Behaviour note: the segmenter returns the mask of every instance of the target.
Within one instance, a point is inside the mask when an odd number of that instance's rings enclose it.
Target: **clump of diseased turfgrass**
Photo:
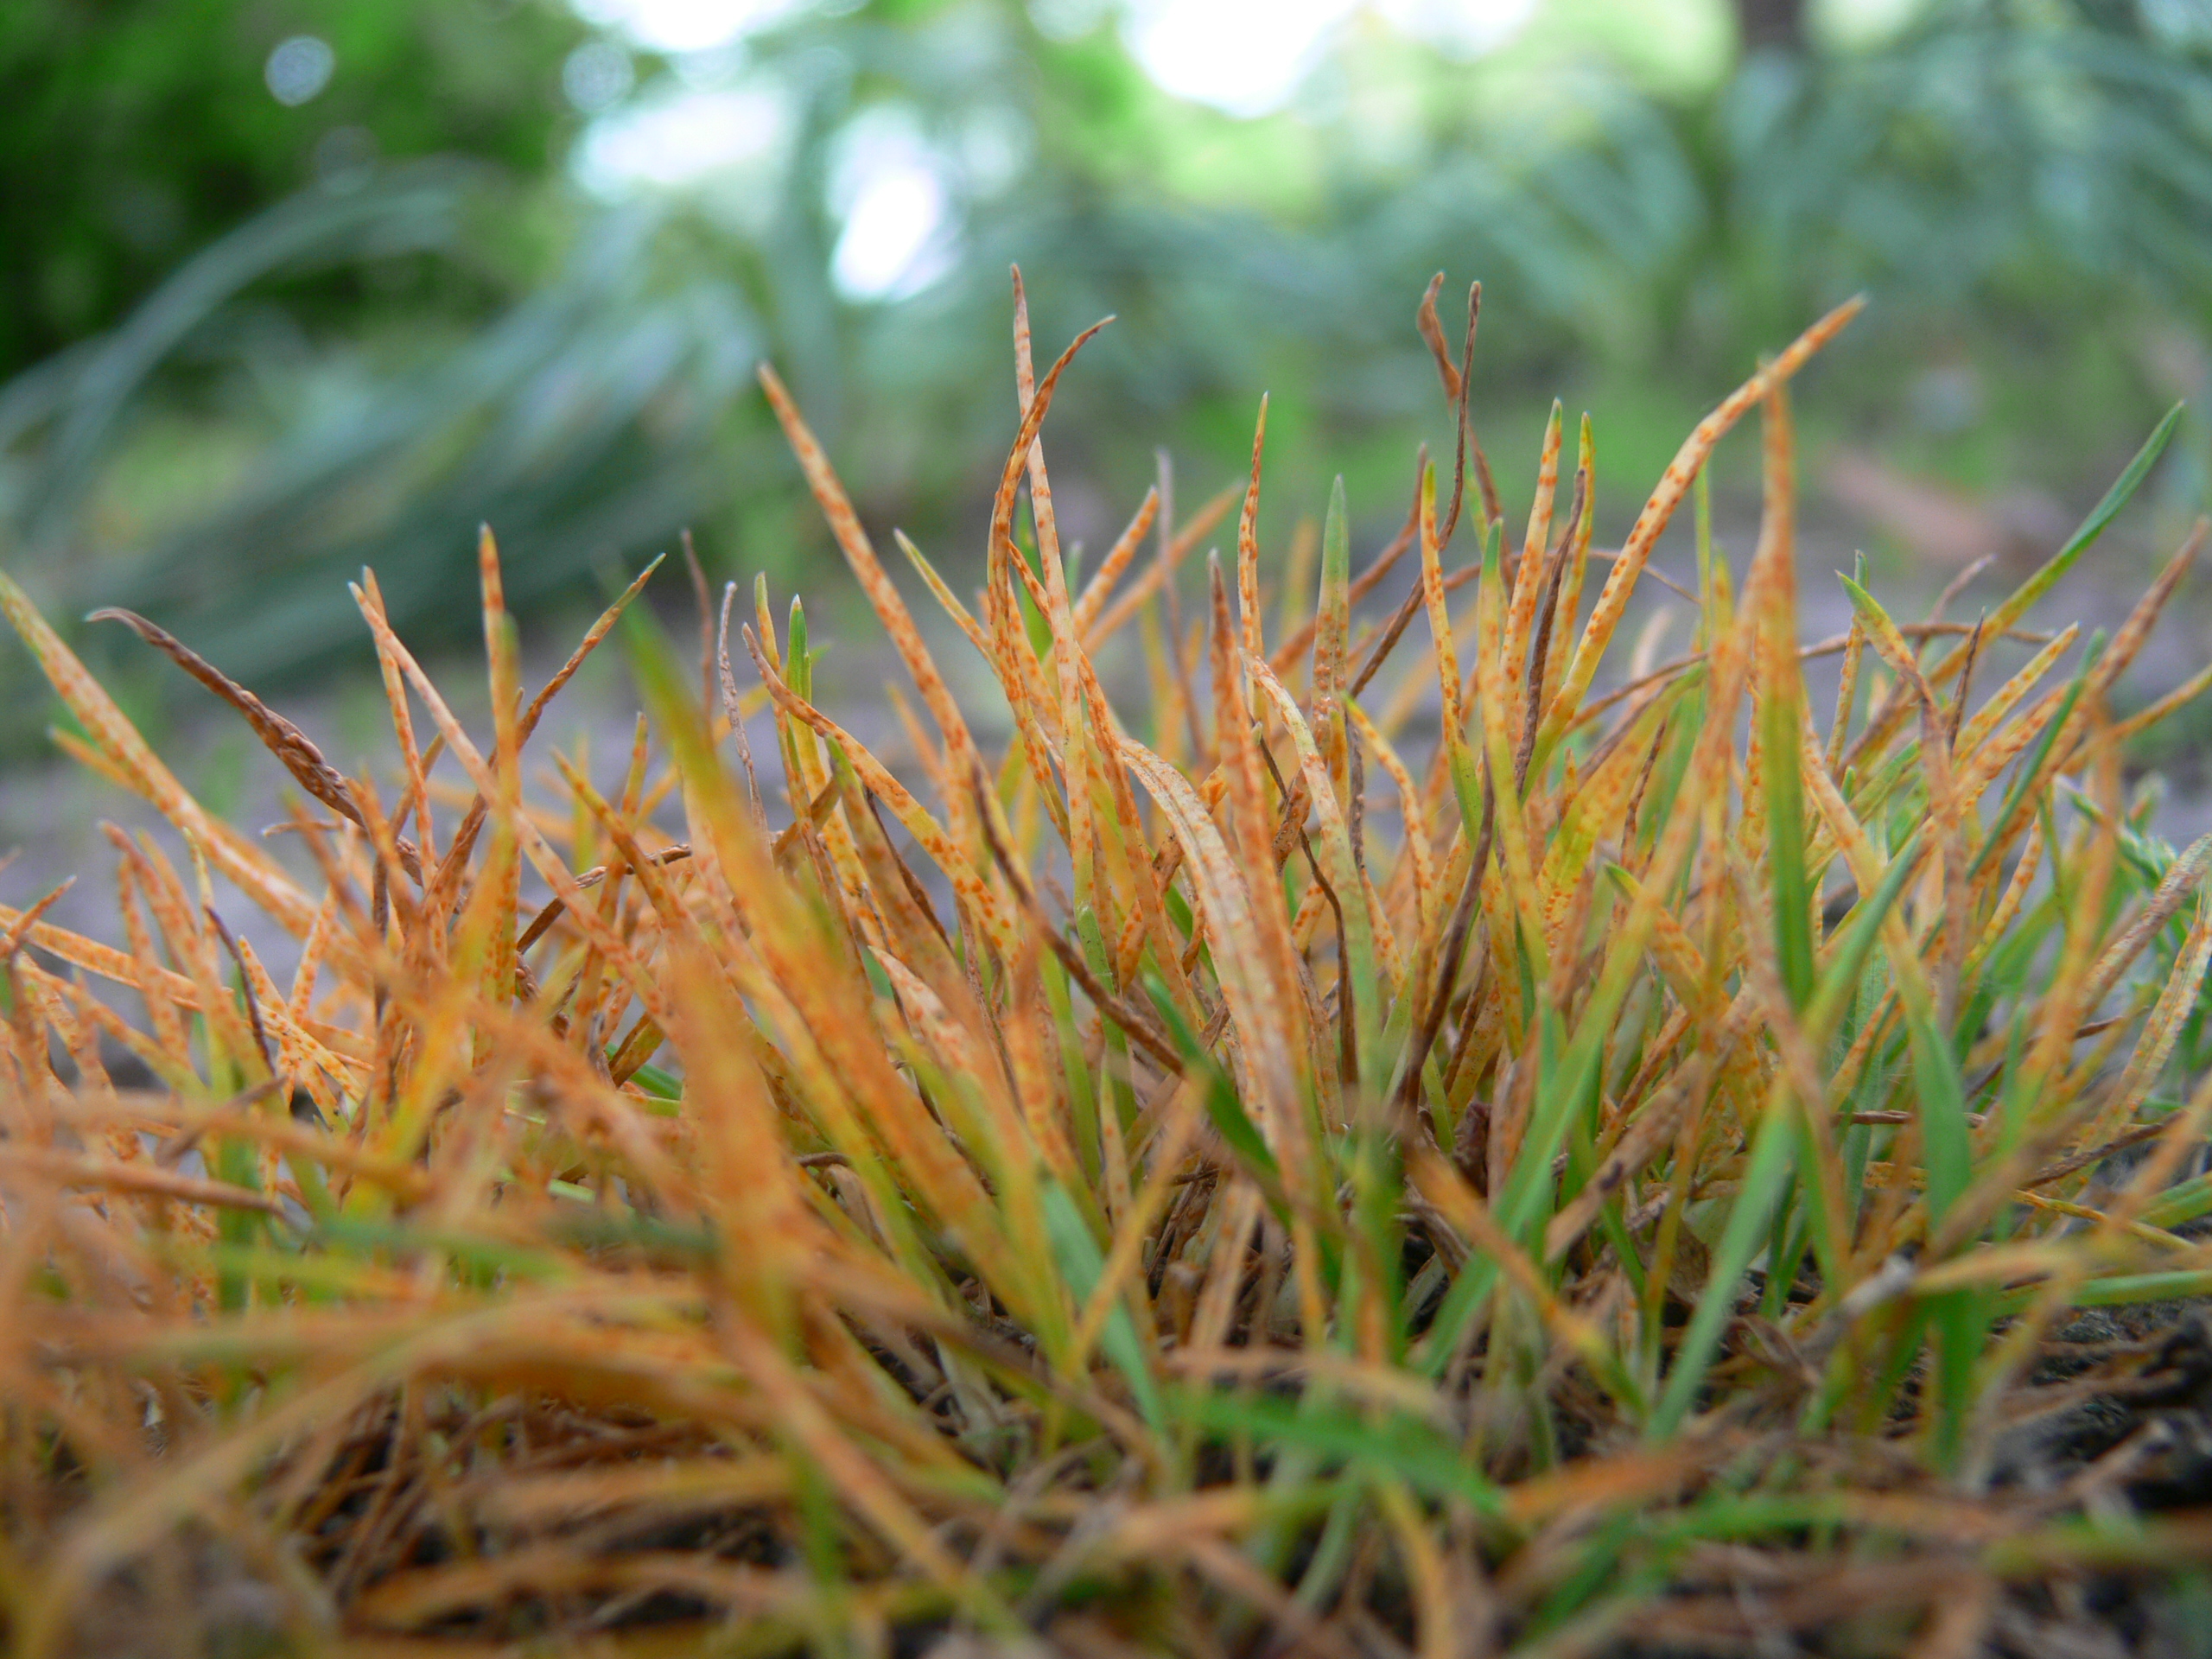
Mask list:
[[[242,711],[322,811],[298,822],[321,876],[306,886],[190,798],[10,582],[0,600],[82,728],[63,745],[164,813],[191,861],[118,836],[124,950],[6,911],[4,1623],[15,1654],[184,1644],[245,1623],[294,1651],[899,1649],[1027,1630],[1069,1652],[1581,1652],[1851,1627],[1861,1646],[1961,1654],[2056,1607],[2069,1586],[2212,1551],[2212,1517],[2107,1519],[2161,1455],[2139,1435],[2052,1484],[2022,1477],[2021,1439],[2069,1402],[2173,1395],[2176,1352],[2152,1338],[2080,1347],[2071,1311],[2212,1292],[2212,1256],[2180,1230],[2212,1208],[2212,1182],[2176,1179],[2212,1111],[2199,1022],[2212,840],[2177,858],[2140,834],[2117,792],[2122,744],[2204,681],[2121,722],[2107,701],[2207,531],[2199,527],[2110,641],[2023,632],[2030,607],[2091,545],[2157,458],[2171,419],[2071,542],[1974,625],[1897,623],[1858,588],[1847,639],[1798,646],[1788,381],[1855,308],[1823,319],[1698,425],[1586,601],[1595,533],[1589,423],[1571,454],[1555,406],[1522,533],[1514,537],[1467,415],[1474,306],[1459,362],[1421,308],[1458,432],[1447,486],[1425,465],[1403,531],[1356,575],[1341,488],[1331,501],[1308,620],[1269,637],[1257,442],[1229,568],[1213,563],[1192,626],[1173,631],[1175,566],[1235,497],[1179,525],[1154,493],[1079,593],[1061,559],[1039,429],[1075,346],[1037,380],[1017,308],[1019,429],[995,496],[983,593],[970,611],[901,538],[923,581],[996,675],[1014,721],[1003,753],[977,740],[822,451],[773,373],[761,379],[833,531],[920,693],[918,794],[814,704],[803,612],[723,621],[703,704],[640,632],[655,734],[608,792],[561,756],[558,799],[525,791],[521,756],[556,683],[524,707],[493,543],[480,552],[493,730],[465,731],[361,583],[402,758],[396,791],[332,769],[302,734],[150,624],[124,619]],[[1741,572],[1701,536],[1695,650],[1599,697],[1592,687],[1653,545],[1728,429],[1756,410],[1764,428],[1764,526]],[[219,874],[303,943],[284,988],[206,902]],[[1134,620],[1152,691],[1143,730],[1108,706],[1091,652]],[[1806,702],[1801,662],[1840,651],[1843,694],[1824,730]],[[1405,601],[1382,626],[1354,626],[1357,602],[1408,564]],[[1390,735],[1433,696],[1443,735],[1410,766]],[[456,825],[428,780],[442,750],[475,791]],[[775,753],[744,753],[741,713],[766,690]],[[159,1086],[113,1087],[102,1047],[131,1050]],[[2007,639],[2034,653],[2000,686],[1974,684]],[[525,914],[526,869],[555,896]]]

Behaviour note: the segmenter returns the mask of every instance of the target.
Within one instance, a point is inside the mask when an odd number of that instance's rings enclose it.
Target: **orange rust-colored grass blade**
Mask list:
[[[1345,709],[1362,741],[1372,753],[1398,794],[1408,859],[1415,896],[1415,910],[1423,931],[1433,925],[1437,880],[1427,825],[1422,820],[1421,804],[1412,777],[1395,749],[1356,701],[1346,699]]]
[[[1266,969],[1271,957],[1262,953],[1252,897],[1225,841],[1187,780],[1176,769],[1135,740],[1125,740],[1123,754],[1162,812],[1188,869],[1219,976],[1221,993],[1240,1039],[1236,1050],[1241,1087],[1253,1100],[1268,1103],[1263,1124],[1277,1122],[1290,1095],[1289,1060],[1300,1049],[1294,1043],[1287,1004]]]
[[[1421,561],[1421,589],[1436,658],[1436,672],[1442,698],[1443,728],[1447,744],[1464,730],[1465,715],[1461,706],[1458,657],[1446,601],[1435,524],[1434,476],[1433,470],[1424,473],[1420,505],[1420,543]]]
[[[1216,837],[1198,836],[1186,785],[1163,791],[1160,767],[1149,766],[1146,780],[1162,805],[1182,818],[1178,836],[1196,880],[1220,889],[1206,916],[1217,970],[1226,957],[1236,957],[1246,980],[1241,1044],[1254,1071],[1252,1092],[1283,1141],[1286,1163],[1300,1169],[1304,1122],[1293,1078],[1307,1044],[1296,1010],[1302,1005],[1294,949],[1277,887],[1265,877],[1276,867],[1270,843],[1274,829],[1232,629],[1226,585],[1217,560],[1210,561],[1211,668],[1215,702],[1215,741],[1222,760],[1235,854],[1234,873],[1228,863],[1228,849]]]
[[[0,573],[0,607],[31,650],[47,677],[105,760],[193,844],[202,849],[215,868],[288,930],[302,936],[311,923],[315,906],[266,855],[230,828],[213,820],[153,753],[138,733],[47,623],[13,580]]]
[[[1381,1087],[1379,1043],[1382,1010],[1377,1004],[1375,930],[1344,813],[1338,802],[1324,757],[1294,697],[1262,660],[1248,659],[1249,672],[1293,740],[1306,787],[1319,821],[1320,856],[1335,892],[1351,978],[1339,990],[1340,999],[1359,998],[1354,1014],[1347,1016],[1340,1003],[1338,1019],[1357,1030],[1356,1056],[1371,1086]]]
[[[1259,553],[1256,531],[1261,487],[1261,468],[1267,423],[1268,397],[1262,395],[1252,446],[1249,480],[1240,513],[1236,547],[1236,585],[1243,652],[1249,658],[1257,661],[1264,658],[1259,582]]]
[[[802,1178],[788,1160],[766,1079],[733,1034],[749,1023],[715,966],[697,944],[687,940],[677,944],[674,1031],[686,1057],[691,1094],[702,1114],[702,1150],[707,1160],[702,1174],[710,1188],[728,1195],[717,1213],[739,1254],[730,1259],[758,1264],[757,1270],[724,1274],[729,1292],[765,1329],[787,1338],[794,1318],[789,1282],[780,1272],[817,1230],[798,1184]]]
[[[1173,591],[1173,575],[1180,562],[1203,541],[1239,502],[1247,486],[1240,481],[1225,486],[1184,524],[1168,535],[1164,506],[1159,524],[1162,531],[1160,556],[1119,597],[1105,607],[1098,620],[1085,630],[1086,643],[1096,644],[1111,637],[1156,594]]]
[[[1343,478],[1340,474],[1333,484],[1324,529],[1310,679],[1315,721],[1326,728],[1346,681],[1351,607],[1348,509]]]
[[[408,779],[408,795],[402,818],[411,817],[423,861],[435,862],[437,858],[426,761],[416,735],[405,685],[395,663],[379,651],[378,664],[381,682]],[[382,608],[385,603],[372,569],[363,569],[362,585],[374,604]]]
[[[1552,614],[1551,634],[1546,655],[1544,673],[1537,690],[1537,721],[1530,724],[1532,733],[1539,728],[1542,714],[1552,707],[1567,669],[1591,551],[1596,512],[1594,439],[1591,418],[1586,411],[1580,421],[1575,499],[1581,504],[1570,543],[1562,549],[1566,561]]]
[[[2031,690],[2070,648],[2079,633],[2079,624],[2071,624],[2043,646],[1961,727],[1954,745],[1962,763],[1970,762],[1983,742],[1994,732]]]
[[[476,877],[493,918],[483,967],[483,995],[487,1001],[504,1002],[514,995],[520,861],[514,847],[512,824],[521,811],[518,667],[516,633],[505,604],[504,580],[496,542],[487,524],[479,537],[479,572],[494,734],[492,763],[499,794],[489,802],[494,817],[494,841],[488,865]]]
[[[2101,1145],[2131,1118],[2161,1075],[2181,1033],[2181,1023],[2195,1009],[2209,963],[2212,963],[2212,902],[2200,893],[2196,918],[2119,1081],[2113,1086],[2109,1100],[2079,1138],[2087,1145]]]
[[[533,698],[517,722],[518,742],[525,742],[535,731],[550,703],[605,639],[659,567],[665,556],[658,554],[646,564],[617,597],[601,612],[558,670]]]
[[[533,734],[552,701],[608,634],[658,567],[664,556],[657,556],[601,613],[563,664],[531,701],[515,724],[515,745],[518,750]],[[481,793],[473,801],[430,886],[441,902],[448,901],[486,817],[489,802]],[[382,600],[371,574],[365,570],[362,588],[378,621],[385,617]],[[388,680],[398,672],[394,665],[386,666]],[[380,660],[384,652],[378,633]]]
[[[513,824],[524,855],[564,902],[570,914],[592,938],[608,961],[626,969],[626,978],[664,1028],[667,1003],[661,986],[613,935],[595,930],[575,881],[553,848],[525,815],[518,815]],[[451,753],[464,768],[482,800],[496,799],[501,791],[492,772],[430,681],[358,586],[352,590],[382,646],[391,653],[429,711]]]
[[[1417,308],[1416,325],[1434,360],[1447,403],[1457,404],[1461,395],[1460,372],[1452,358],[1437,310],[1436,301],[1446,278],[1444,272],[1439,271],[1431,280]]]
[[[245,717],[262,742],[309,794],[355,823],[361,820],[346,781],[325,760],[320,749],[298,728],[164,630],[135,613],[116,607],[91,612],[87,621],[116,620],[124,624]]]
[[[74,876],[68,878],[0,927],[0,961],[11,960],[17,956],[34,930],[40,925],[40,918],[75,885]]]
[[[833,744],[854,766],[872,794],[883,802],[952,881],[956,896],[964,907],[971,909],[992,936],[1010,938],[1011,921],[996,895],[972,863],[957,851],[949,836],[912,795],[867,749],[835,721],[792,693],[772,664],[749,628],[744,636],[778,708]]]
[[[2113,726],[2113,740],[2124,744],[2145,730],[2159,722],[2212,687],[2212,666],[2207,666],[2182,684]]]
[[[1556,697],[1548,709],[1539,738],[1539,757],[1572,722],[1653,548],[1719,440],[1775,385],[1784,383],[1857,315],[1865,300],[1855,297],[1831,311],[1726,399],[1699,423],[1667,468],[1623,545],[1573,656]]]
[[[985,618],[1002,652],[1012,649],[1018,637],[1011,584],[1014,578],[1010,565],[1020,563],[1012,539],[1014,499],[1028,465],[1028,455],[1049,408],[1060,375],[1084,346],[1113,320],[1109,316],[1077,335],[1038,383],[1023,416],[994,498],[987,554],[989,565],[986,588],[993,607]]]
[[[1507,610],[1503,645],[1504,685],[1518,690],[1525,683],[1532,633],[1548,574],[1546,558],[1557,483],[1563,406],[1554,398],[1543,437],[1538,479],[1522,549],[1516,564],[1511,601]]]
[[[761,384],[839,546],[943,734],[955,772],[964,772],[980,758],[965,721],[928,651],[905,603],[880,563],[850,502],[820,446],[772,368],[764,363],[759,372]],[[956,834],[966,840],[964,807],[949,803]]]
[[[1052,635],[1058,696],[1056,709],[1060,738],[1068,849],[1077,907],[1096,907],[1096,835],[1093,826],[1092,777],[1093,758],[1084,680],[1088,669],[1062,561],[1041,440],[1033,439],[1028,454],[1029,486],[1043,571],[1044,611]],[[1035,401],[1026,299],[1017,266],[1014,276],[1016,302],[1016,358],[1018,392],[1025,416]]]
[[[2113,686],[2133,662],[2174,593],[2209,541],[2212,543],[2212,518],[2199,517],[2180,546],[2160,569],[2150,588],[2131,609],[2091,677],[2091,693],[2101,694]],[[2091,714],[2090,697],[2086,695],[2072,719],[2085,722]]]
[[[1529,830],[1522,777],[1516,765],[1516,717],[1522,704],[1509,678],[1506,606],[1502,565],[1494,544],[1486,547],[1477,601],[1478,624],[1473,673],[1490,797],[1495,801],[1493,817],[1503,858],[1505,890],[1518,922],[1535,979],[1540,983],[1548,976],[1549,948]],[[1459,741],[1457,728],[1449,734],[1446,741]],[[1467,810],[1463,785],[1462,813]]]
[[[1160,497],[1156,486],[1148,489],[1138,509],[1085,586],[1073,609],[1077,633],[1088,641],[1093,637],[1093,629],[1114,588],[1141,550],[1159,512]]]

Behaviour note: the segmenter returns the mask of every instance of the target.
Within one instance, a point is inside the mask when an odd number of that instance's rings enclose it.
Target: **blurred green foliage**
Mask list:
[[[1476,418],[1508,476],[1525,471],[1552,391],[1599,410],[1601,511],[1623,512],[1710,398],[1828,303],[1862,288],[1876,301],[1804,403],[1812,448],[1847,439],[1961,487],[2093,488],[2171,399],[2203,391],[2212,297],[2212,27],[2187,0],[1931,0],[1879,38],[1839,39],[1791,6],[1746,54],[1719,0],[1551,0],[1508,46],[1465,59],[1357,18],[1282,112],[1243,120],[1170,98],[1132,60],[1111,4],[905,0],[799,9],[728,50],[662,55],[527,0],[334,0],[295,11],[237,0],[106,7],[119,22],[47,86],[30,64],[97,9],[32,0],[1,13],[0,84],[32,87],[0,114],[0,213],[17,237],[18,350],[70,343],[0,389],[0,555],[56,600],[132,603],[254,679],[317,667],[357,639],[341,578],[373,562],[403,628],[458,635],[474,524],[499,530],[518,603],[550,602],[696,525],[711,566],[775,569],[825,545],[748,388],[751,363],[772,353],[878,518],[904,523],[936,554],[967,550],[1013,418],[1007,266],[1020,262],[1046,349],[1109,311],[1119,316],[1069,383],[1051,428],[1064,523],[1097,543],[1116,529],[1168,444],[1195,499],[1239,467],[1259,391],[1273,385],[1268,536],[1281,536],[1342,469],[1363,523],[1397,521],[1409,435],[1446,436],[1412,306],[1435,270],[1485,281]],[[929,280],[856,297],[830,280],[855,200],[886,154],[928,173],[943,206]],[[749,113],[766,137],[681,185],[576,186],[569,146],[704,100]],[[334,46],[328,88],[288,109],[264,85],[274,45],[308,28]],[[138,247],[116,227],[142,174],[178,202],[170,241]],[[2208,439],[2196,426],[2162,477],[2171,512],[2202,499]],[[620,96],[594,128],[575,108],[580,61]],[[60,132],[98,128],[90,158],[45,168]],[[328,133],[372,134],[330,165]]]
[[[533,175],[557,166],[570,122],[561,98],[561,63],[588,31],[554,0],[11,0],[0,9],[0,377],[112,325],[182,259],[318,177],[340,182],[384,159],[461,153]],[[271,54],[303,37],[330,54],[325,84],[290,105],[268,90]],[[346,270],[295,298],[334,316],[365,300],[357,270]],[[300,90],[315,83],[312,45]]]

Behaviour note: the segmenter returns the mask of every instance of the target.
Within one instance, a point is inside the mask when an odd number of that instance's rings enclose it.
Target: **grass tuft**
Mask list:
[[[342,776],[296,728],[150,621],[114,616],[232,705],[297,781],[313,883],[198,805],[6,577],[0,601],[77,721],[65,746],[168,818],[188,860],[118,835],[121,948],[5,907],[0,1621],[22,1659],[252,1629],[272,1651],[906,1651],[941,1632],[1040,1633],[1067,1651],[1596,1652],[1623,1641],[1725,1643],[1860,1618],[1874,1643],[1964,1654],[2054,1580],[2166,1567],[2212,1552],[2212,1516],[2126,1513],[2109,1458],[2051,1485],[2022,1478],[2022,1435],[2068,1405],[2154,1393],[2171,1346],[2083,1338],[2082,1311],[2212,1294],[2202,983],[2212,955],[2211,840],[2175,855],[2124,800],[2112,694],[2208,533],[2202,522],[2109,642],[2026,632],[2027,611],[2125,506],[2174,429],[2171,417],[2067,546],[1975,625],[1898,621],[1855,579],[1847,638],[1800,645],[1789,379],[1857,308],[1825,317],[1699,423],[1616,552],[1593,549],[1594,442],[1554,406],[1521,536],[1467,418],[1475,306],[1455,365],[1429,292],[1419,312],[1458,434],[1448,482],[1424,459],[1403,532],[1358,561],[1341,481],[1289,596],[1261,529],[1265,403],[1247,480],[1179,523],[1166,473],[1086,585],[1059,543],[1040,431],[1081,337],[1038,378],[1017,285],[1018,410],[972,610],[903,537],[900,547],[997,682],[1004,708],[963,707],[790,394],[760,376],[813,494],[921,700],[897,772],[816,702],[805,610],[723,605],[696,673],[619,598],[545,691],[524,705],[494,540],[480,547],[492,730],[472,737],[388,622],[373,575],[352,590],[380,657],[400,760],[389,779]],[[524,759],[551,696],[617,625],[627,627],[650,710],[624,770]],[[1695,650],[1594,691],[1658,537],[1694,492],[1700,515]],[[1764,524],[1740,570],[1709,539],[1703,473],[1716,443],[1755,414],[1764,429]],[[209,904],[219,874],[302,944],[286,988]],[[1094,656],[1134,628],[1146,690],[1116,711]],[[1236,507],[1235,544],[1192,602],[1175,568]],[[1815,710],[1802,664],[1840,652],[1840,706]],[[1409,551],[1418,569],[1386,620],[1360,608]]]

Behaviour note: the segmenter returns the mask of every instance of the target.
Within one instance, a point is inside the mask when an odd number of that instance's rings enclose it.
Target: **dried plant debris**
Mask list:
[[[2212,1356],[2191,1301],[2212,1293],[2204,977],[2212,952],[2211,843],[2173,854],[2130,811],[2110,697],[2206,535],[2201,524],[2110,639],[2034,633],[2030,609],[2092,546],[2158,460],[2170,418],[2069,543],[1974,624],[1898,620],[1853,579],[1847,637],[1800,645],[1789,381],[1854,308],[1821,320],[1700,423],[1618,550],[1599,547],[1592,427],[1554,416],[1520,534],[1468,419],[1473,308],[1458,362],[1424,300],[1457,454],[1421,467],[1403,533],[1362,559],[1339,489],[1290,601],[1258,435],[1249,479],[1180,522],[1166,471],[1088,587],[1066,568],[1052,510],[1044,431],[1080,339],[1039,378],[1017,322],[1017,416],[972,608],[900,542],[1012,713],[970,720],[800,410],[771,372],[761,379],[833,533],[919,695],[896,771],[817,702],[804,609],[755,602],[707,614],[696,666],[631,624],[652,716],[620,769],[524,750],[558,685],[616,624],[631,588],[543,696],[524,704],[495,543],[481,546],[491,729],[465,729],[361,581],[400,755],[389,777],[342,777],[298,729],[151,622],[120,618],[238,710],[298,783],[312,882],[197,804],[10,581],[0,601],[74,717],[64,746],[167,818],[174,839],[118,837],[121,945],[6,908],[0,1621],[22,1659],[81,1652],[1414,1654],[2141,1652],[2191,1629],[2189,1574],[2212,1560]],[[1734,425],[1763,430],[1764,524],[1740,569],[1700,529],[1693,650],[1624,675],[1615,639],[1660,537]],[[286,985],[209,903],[219,875],[301,944]],[[1232,556],[1179,590],[1175,566],[1236,507]],[[1094,654],[1129,634],[1143,691],[1116,707]],[[1814,709],[1802,664],[1841,652],[1841,706]],[[745,710],[766,709],[773,742],[740,750]]]

